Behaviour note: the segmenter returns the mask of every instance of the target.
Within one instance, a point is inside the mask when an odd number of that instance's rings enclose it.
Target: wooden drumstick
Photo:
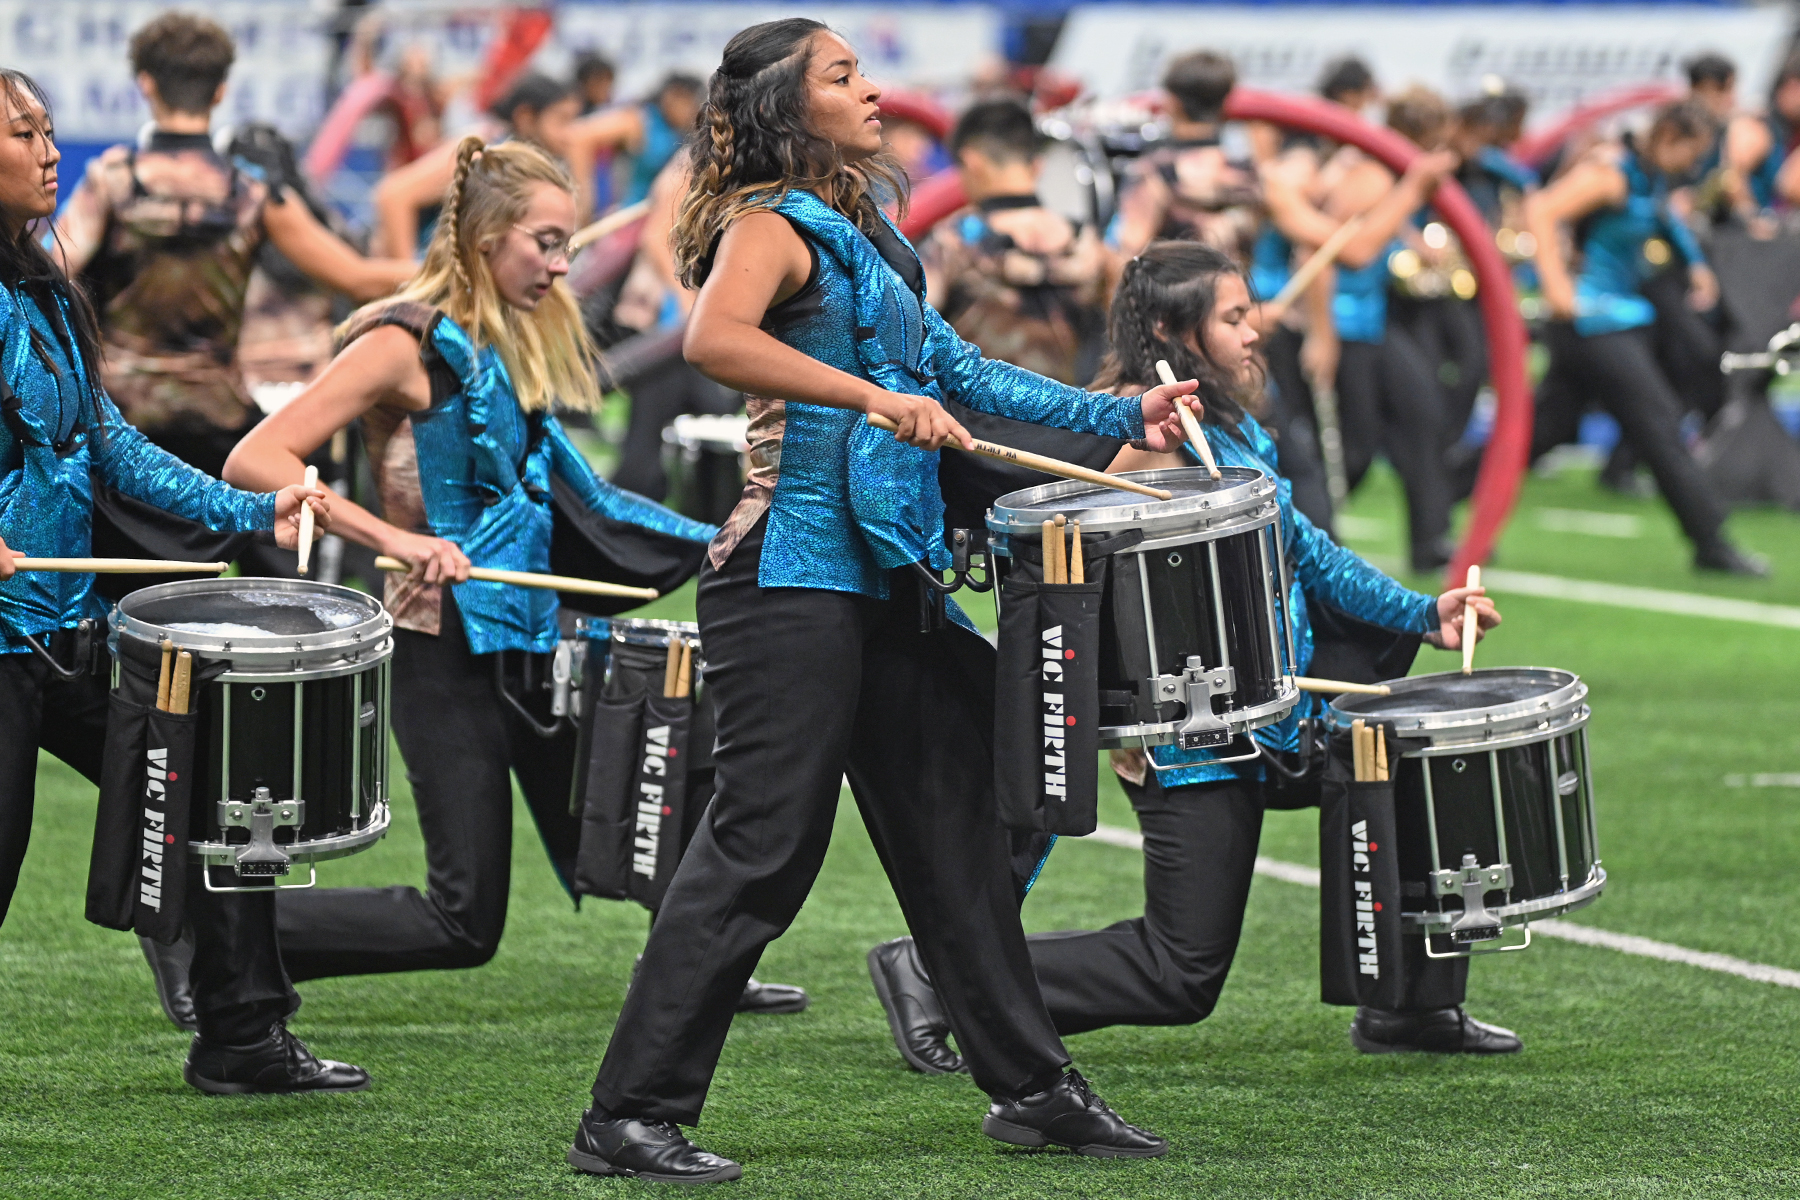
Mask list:
[[[1176,397],[1175,405],[1188,440],[1214,480],[1221,479],[1221,473],[1199,423],[1186,401],[1186,397]],[[1159,359],[1156,364],[1156,370],[1160,380],[1165,385],[1178,383],[1167,361]]]
[[[231,564],[224,562],[191,562],[176,560],[109,558],[37,558],[18,556],[13,559],[16,569],[63,573],[155,574],[172,573],[200,573],[219,574],[228,569]]]
[[[676,698],[685,698],[690,695],[691,689],[693,654],[693,643],[682,637],[681,650],[675,692]]]
[[[1016,449],[974,438],[971,448],[966,448],[956,441],[945,441],[944,446],[1012,463],[1037,471],[1164,500],[1172,499],[1171,492],[1061,460]],[[899,429],[898,423],[871,412],[865,419],[868,424],[891,433]]]
[[[635,221],[648,215],[651,205],[648,199],[623,207],[585,226],[570,237],[568,244],[572,253],[629,225]]]
[[[1085,568],[1079,519],[1070,523],[1071,534],[1068,583],[1085,583]]]
[[[1296,686],[1302,691],[1331,694],[1358,694],[1383,696],[1391,694],[1392,689],[1387,685],[1371,685],[1311,677],[1297,676],[1295,680]]]
[[[1056,551],[1058,562],[1058,582],[1064,584],[1071,582],[1066,537],[1067,517],[1059,512],[1055,517]]]
[[[668,643],[662,694],[663,698],[671,698],[676,694],[675,690],[678,679],[681,656],[681,638],[672,634]]]
[[[1351,728],[1353,748],[1353,779],[1358,782],[1366,781],[1368,774],[1368,767],[1365,749],[1365,723],[1360,717],[1352,721]]]
[[[166,712],[169,707],[174,651],[173,642],[166,638],[161,641],[160,664],[156,708]]]
[[[299,515],[298,564],[298,574],[303,577],[307,576],[314,532],[314,515],[311,504],[303,496]],[[303,487],[309,490],[318,487],[318,469],[316,465],[310,465],[306,467],[303,479]]]
[[[623,597],[647,600],[658,598],[659,594],[655,589],[635,587],[585,579],[539,573],[472,567],[468,576],[473,580],[598,596]],[[411,565],[399,559],[388,556],[379,556],[374,560],[376,568],[386,572],[406,574],[412,570]]]
[[[1466,598],[1462,621],[1461,639],[1462,645],[1462,673],[1469,676],[1472,672],[1474,652],[1478,627],[1478,621],[1474,597]],[[1466,586],[1470,588],[1480,588],[1480,565],[1470,565],[1466,579]]]
[[[1389,769],[1388,756],[1385,738],[1385,727],[1378,725],[1374,728],[1375,748],[1375,780],[1380,781],[1389,781]]]
[[[179,716],[188,712],[191,686],[192,654],[184,649],[177,657],[170,693],[168,711]]]

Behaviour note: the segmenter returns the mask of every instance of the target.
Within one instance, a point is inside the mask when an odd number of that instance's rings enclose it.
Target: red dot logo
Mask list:
[[[168,780],[172,782],[176,781],[179,777],[177,772],[171,771],[168,774]]]
[[[1377,901],[1373,904],[1374,911],[1378,912],[1382,911],[1382,906],[1381,902]]]
[[[1378,844],[1372,841],[1369,844],[1369,848],[1370,852],[1374,852],[1378,850]]]
[[[1072,716],[1068,716],[1066,719],[1066,726],[1072,727],[1076,725],[1077,721],[1076,718]]]
[[[172,844],[176,841],[173,835],[165,835],[165,840],[166,844]]]
[[[671,746],[667,751],[667,757],[674,757],[678,755],[678,750]]]
[[[667,816],[672,815],[672,807],[664,805],[662,809],[662,815]]]
[[[1076,657],[1074,650],[1065,650],[1065,659],[1072,660]]]

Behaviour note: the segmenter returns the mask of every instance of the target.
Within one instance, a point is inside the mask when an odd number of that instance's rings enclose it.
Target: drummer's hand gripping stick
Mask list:
[[[1143,495],[1159,500],[1172,499],[1171,492],[1061,460],[973,438],[968,448],[955,441],[945,441],[945,447],[992,458],[1049,474]],[[898,423],[879,414],[869,413],[865,416],[867,424],[891,433],[898,433]]]
[[[1176,397],[1175,405],[1188,440],[1213,480],[1221,479],[1221,474],[1199,423],[1186,401],[1187,397]],[[1163,385],[1172,385],[1178,382],[1168,362],[1159,359],[1156,364],[1156,371]]]

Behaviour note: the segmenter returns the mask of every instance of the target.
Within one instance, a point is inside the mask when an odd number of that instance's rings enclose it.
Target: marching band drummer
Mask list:
[[[568,1157],[585,1172],[692,1184],[739,1177],[739,1165],[694,1146],[676,1126],[697,1123],[745,978],[798,913],[824,860],[845,774],[919,948],[960,1031],[975,1083],[992,1099],[982,1130],[1000,1141],[1113,1157],[1157,1157],[1168,1143],[1125,1122],[1072,1070],[1037,990],[1019,921],[1008,834],[999,823],[993,792],[994,651],[948,603],[941,624],[922,603],[915,563],[947,564],[936,451],[945,441],[971,442],[937,397],[1010,418],[1168,446],[1177,441],[1172,399],[1194,385],[1155,388],[1139,400],[1086,392],[981,356],[924,303],[920,259],[878,209],[880,196],[903,194],[904,178],[883,146],[878,89],[861,76],[854,50],[818,21],[794,18],[748,27],[726,45],[695,137],[693,181],[673,236],[683,279],[700,287],[683,347],[690,362],[750,399],[753,476],[702,570],[697,609],[717,718],[716,792],[668,888]],[[864,414],[894,421],[898,438],[865,423]]]
[[[1239,940],[1265,808],[1274,782],[1261,759],[1226,765],[1212,751],[1160,746],[1150,750],[1114,750],[1111,759],[1145,835],[1145,915],[1098,930],[1031,934],[1026,940],[1045,1002],[1060,1035],[1122,1024],[1183,1025],[1206,1019],[1220,995]],[[1282,537],[1295,583],[1290,602],[1301,674],[1311,665],[1316,642],[1308,613],[1327,608],[1392,634],[1420,636],[1443,649],[1458,649],[1464,601],[1473,597],[1482,631],[1498,625],[1501,616],[1482,589],[1455,588],[1436,598],[1410,591],[1332,540],[1295,509],[1272,440],[1242,404],[1262,382],[1250,293],[1243,270],[1222,252],[1196,242],[1160,242],[1128,263],[1110,314],[1112,352],[1098,382],[1126,394],[1150,388],[1158,359],[1169,361],[1178,377],[1198,380],[1205,435],[1218,463],[1253,468],[1277,479]],[[1410,939],[1406,952],[1415,1005],[1401,1012],[1359,1008],[1351,1030],[1352,1043],[1363,1052],[1507,1053],[1521,1048],[1513,1032],[1472,1019],[1461,1009],[1468,960],[1446,965],[1425,958],[1422,939]],[[906,998],[903,1010],[889,1015],[904,1058],[920,1070],[957,1070],[962,1066],[945,1041],[933,984],[910,952],[887,956],[890,994]],[[1265,753],[1298,750],[1298,718],[1320,715],[1320,703],[1308,692],[1287,719],[1252,734]],[[1114,472],[1192,466],[1193,457],[1126,448],[1111,467]]]
[[[0,143],[0,423],[0,757],[0,921],[10,904],[29,838],[40,746],[98,785],[108,726],[108,682],[96,663],[106,615],[90,574],[15,572],[14,556],[83,557],[91,554],[91,467],[106,484],[163,510],[221,531],[275,530],[280,545],[297,546],[300,505],[311,505],[320,530],[329,522],[327,492],[290,485],[272,495],[241,492],[181,462],[126,423],[99,383],[100,335],[91,304],[35,239],[32,225],[55,212],[58,161],[46,98],[29,76],[6,69],[0,73],[6,128]],[[211,893],[190,866],[186,908],[194,943],[192,978],[198,1028],[183,1071],[189,1084],[211,1093],[347,1091],[369,1086],[362,1068],[316,1058],[285,1026],[299,1004],[281,964],[272,895]]]
[[[283,894],[278,915],[294,978],[480,966],[494,956],[504,929],[510,885],[513,775],[518,780],[560,878],[569,880],[579,834],[578,818],[568,814],[574,735],[565,729],[547,742],[500,675],[507,651],[544,654],[557,647],[558,607],[554,592],[469,580],[470,565],[544,572],[550,566],[553,476],[590,512],[654,549],[676,580],[695,569],[714,530],[598,479],[550,411],[552,404],[589,412],[601,402],[592,346],[565,277],[576,216],[574,183],[566,168],[523,139],[489,146],[470,136],[460,143],[442,213],[418,275],[393,298],[361,309],[339,330],[343,349],[315,383],[242,442],[225,467],[229,480],[278,482],[302,475],[304,457],[353,420],[364,421],[386,520],[340,499],[336,533],[414,567],[388,579],[386,601],[396,623],[392,692],[394,732],[408,770],[426,849],[428,887],[318,889]]]

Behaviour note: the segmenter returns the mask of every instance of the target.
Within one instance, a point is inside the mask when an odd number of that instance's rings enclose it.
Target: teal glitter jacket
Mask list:
[[[454,377],[456,386],[410,417],[426,519],[434,535],[457,544],[476,567],[546,573],[550,570],[552,527],[551,476],[561,478],[591,512],[703,545],[716,533],[715,527],[686,519],[651,501],[599,479],[553,415],[524,413],[499,353],[492,345],[477,349],[457,323],[439,313],[424,331],[430,349]],[[452,586],[473,654],[505,650],[554,651],[558,637],[558,599],[553,591],[471,580]]]
[[[1288,605],[1293,618],[1299,674],[1305,674],[1313,658],[1314,638],[1307,612],[1308,598],[1368,623],[1398,632],[1427,633],[1438,628],[1435,598],[1408,589],[1334,541],[1291,505],[1291,484],[1279,474],[1276,444],[1254,419],[1245,414],[1235,432],[1210,422],[1202,426],[1218,463],[1262,470],[1276,479],[1281,535],[1293,582]],[[1220,764],[1208,750],[1183,751],[1174,746],[1158,746],[1150,751],[1160,782],[1166,788],[1246,777],[1260,778],[1264,767],[1260,759],[1234,764]],[[1313,693],[1302,693],[1299,704],[1285,720],[1257,731],[1252,736],[1271,750],[1298,749],[1298,720],[1321,712],[1322,704]]]
[[[772,310],[765,328],[781,341],[821,361],[895,392],[958,400],[972,409],[1037,424],[1130,439],[1144,436],[1140,401],[1081,390],[984,356],[924,302],[924,275],[915,251],[885,217],[880,248],[854,224],[810,193],[791,190],[774,206],[815,249],[815,278],[803,311],[784,315]],[[760,586],[821,588],[886,598],[887,571],[923,560],[940,569],[949,566],[938,477],[938,454],[907,446],[851,410],[787,401],[759,571]],[[970,625],[953,604],[948,606],[961,624]]]
[[[89,375],[76,350],[66,299],[32,294],[25,288],[0,285],[0,411],[0,536],[14,554],[37,557],[84,557],[91,554],[92,470],[112,489],[223,533],[272,529],[276,496],[243,492],[186,464],[153,444],[123,419],[112,401]],[[93,575],[22,571],[0,585],[0,653],[28,652],[25,637],[73,627],[83,618],[103,618],[107,606],[92,592]]]

